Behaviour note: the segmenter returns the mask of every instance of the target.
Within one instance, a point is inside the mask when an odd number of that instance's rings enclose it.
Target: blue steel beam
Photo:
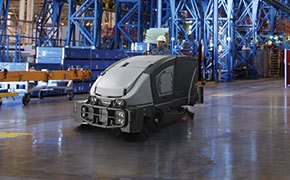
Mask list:
[[[5,51],[5,47],[10,43],[7,43],[8,38],[7,37],[7,21],[8,13],[10,5],[10,0],[0,0],[0,54],[0,62],[8,61],[9,59],[9,57],[5,56],[6,52]]]
[[[195,0],[170,0],[171,18],[171,50],[172,54],[185,54],[191,56],[197,55],[199,51],[200,47],[201,37],[201,15]]]
[[[170,0],[162,0],[161,3],[161,22],[161,27],[169,27],[170,25],[169,19],[171,18]],[[158,26],[157,21],[158,23],[158,15],[157,17],[158,11],[158,0],[152,0],[150,1],[151,5],[150,22],[150,27],[153,28],[157,28]]]
[[[213,16],[214,14],[213,1],[203,1],[202,3],[203,13],[204,11],[203,37],[204,43],[203,64],[202,69],[203,75],[203,79],[209,81],[213,81],[216,79],[217,81],[217,73],[215,72],[214,65],[215,62],[213,60],[213,38],[214,34],[213,25]]]
[[[115,35],[114,40],[115,38],[115,43],[114,47],[117,49],[126,49],[130,48],[132,43],[139,42],[141,42],[143,39],[144,24],[143,19],[143,5],[144,1],[140,0],[116,0],[115,4],[116,12],[116,16]]]
[[[77,45],[75,41],[78,41],[78,46],[98,48],[102,47],[101,46],[101,24],[103,8],[102,5],[102,0],[85,0],[81,5],[77,7],[75,2],[73,0],[69,0],[69,12],[68,35],[68,39],[66,45],[67,46],[73,46]],[[75,39],[77,30],[80,34],[79,35],[79,40]]]
[[[61,19],[63,7],[65,0],[44,0],[42,8],[37,20],[36,31],[37,46],[58,46],[59,44],[59,31],[61,23]]]

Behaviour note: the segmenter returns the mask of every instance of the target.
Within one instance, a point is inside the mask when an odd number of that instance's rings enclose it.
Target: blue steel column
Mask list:
[[[200,12],[196,3],[196,1],[192,0],[170,0],[171,18],[172,23],[171,28],[171,50],[172,54],[185,54],[190,56],[194,56],[199,52],[201,37],[201,19]]]
[[[233,28],[234,24],[233,19],[234,14],[233,9],[234,0],[221,0],[217,1],[215,0],[211,0],[207,3],[203,3],[203,9],[205,10],[204,17],[204,49],[205,67],[203,67],[206,74],[206,80],[220,81],[225,82],[233,80],[233,58],[235,50],[234,43],[234,32]]]
[[[13,62],[22,62],[21,51],[21,29],[19,26],[17,29],[17,33],[15,39],[15,48]]]
[[[78,40],[79,46],[96,48],[100,48],[101,44],[101,31],[102,11],[103,13],[102,4],[102,0],[86,0],[81,4],[77,7],[73,0],[69,0],[69,11],[68,40],[66,46],[72,46],[76,45],[75,41],[71,39],[75,37],[76,28],[79,31],[80,39]]]
[[[213,11],[213,0],[209,0],[207,1],[203,1],[201,5],[204,13],[204,17],[203,34],[204,51],[203,56],[204,56],[203,61],[203,65],[202,69],[203,73],[203,79],[209,81],[213,81],[215,72],[214,74],[213,57]]]
[[[76,36],[75,31],[76,29],[74,24],[69,22],[71,22],[72,13],[76,11],[76,7],[77,5],[75,2],[74,4],[72,0],[69,0],[68,7],[68,28],[67,32],[66,47],[72,46],[76,46]]]
[[[8,38],[7,37],[7,18],[10,5],[10,0],[0,0],[0,49],[1,53],[0,58],[0,62],[8,61],[9,60],[5,54],[6,53],[5,50],[6,46],[10,45],[7,42]]]
[[[160,27],[167,27],[171,26],[170,21],[169,23],[169,18],[171,17],[170,0],[161,0],[161,24]],[[151,0],[150,4],[151,4],[150,21],[150,27],[154,28],[158,27],[158,12],[160,12],[158,9],[158,7],[157,0]]]
[[[213,41],[213,55],[214,53],[213,60],[213,75],[214,81],[219,81],[218,72],[218,62],[219,57],[218,52],[218,38],[219,34],[218,23],[218,5],[219,1],[218,0],[214,0],[213,5],[214,3],[213,9],[214,7],[213,14],[213,32],[214,30],[213,36],[214,34]]]
[[[239,11],[236,15],[237,20],[235,22],[236,27],[235,31],[236,39],[236,57],[235,68],[238,69],[246,71],[249,77],[247,78],[258,78],[258,75],[255,64],[255,55],[257,47],[256,48],[257,32],[257,18],[258,12],[259,0],[241,0],[237,8]]]
[[[37,46],[57,46],[60,44],[58,43],[59,37],[59,31],[61,20],[62,11],[65,0],[61,1],[57,0],[44,0],[42,8],[38,18],[36,28],[36,32]]]
[[[138,42],[142,42],[143,36],[144,26],[143,15],[142,0],[116,0],[115,6],[116,8],[116,16],[115,37],[115,48],[126,49],[130,48],[132,43]]]

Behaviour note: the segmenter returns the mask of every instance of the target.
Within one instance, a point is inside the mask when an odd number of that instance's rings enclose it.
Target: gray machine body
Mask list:
[[[122,132],[133,133],[140,132],[144,127],[144,122],[146,118],[151,118],[157,111],[162,118],[162,124],[168,123],[165,116],[168,112],[176,110],[182,106],[187,105],[194,105],[201,98],[202,94],[198,93],[198,88],[197,84],[198,78],[198,61],[192,58],[180,56],[145,55],[147,56],[137,56],[124,59],[117,62],[109,67],[100,75],[91,88],[90,92],[90,96],[87,100],[75,102],[75,120],[83,124],[87,124],[103,128],[120,128]]]

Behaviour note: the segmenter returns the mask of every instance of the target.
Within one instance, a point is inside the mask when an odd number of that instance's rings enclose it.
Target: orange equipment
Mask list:
[[[88,70],[76,70],[78,69],[64,71],[66,70],[39,71],[8,71],[5,69],[4,71],[0,71],[0,82],[14,82],[29,81],[27,82],[36,81],[42,81],[47,82],[50,80],[63,80],[68,81],[68,85],[64,87],[60,86],[38,86],[28,89],[22,99],[22,103],[25,105],[29,104],[30,98],[30,93],[34,91],[38,91],[39,93],[39,98],[42,99],[43,97],[43,92],[44,90],[53,89],[62,89],[66,90],[69,100],[72,100],[74,95],[72,85],[74,80],[80,81],[81,80],[91,79],[92,77],[92,72]],[[11,97],[16,96],[19,94],[17,93],[11,93],[5,92],[1,93],[0,91],[0,107],[2,104],[2,98],[5,97]]]
[[[28,81],[39,81],[58,80],[81,80],[88,79],[92,78],[92,75],[91,71],[87,70],[71,70],[65,71],[61,70],[47,71],[9,71],[5,70],[1,72],[0,73],[0,82],[9,82]]]

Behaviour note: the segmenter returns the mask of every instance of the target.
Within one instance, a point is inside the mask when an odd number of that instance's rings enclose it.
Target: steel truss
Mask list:
[[[6,56],[7,53],[5,51],[6,47],[10,44],[6,42],[8,41],[7,34],[7,21],[8,13],[10,5],[10,0],[0,0],[0,62],[8,61],[10,56],[6,57]]]
[[[38,17],[36,31],[37,46],[57,46],[60,44],[59,39],[59,31],[61,23],[61,18],[63,7],[65,0],[44,0],[42,8],[40,13]]]
[[[275,30],[276,17],[277,12],[275,8],[262,1],[261,1],[259,5],[258,17],[257,18],[258,22],[258,26],[257,31],[258,29],[257,36],[257,45],[260,45],[267,44],[267,43],[271,38],[272,35],[273,37]]]
[[[172,18],[171,29],[171,48],[172,54],[185,54],[191,56],[195,55],[199,52],[201,37],[201,17],[196,1],[192,0],[170,0],[170,6]]]
[[[142,0],[116,0],[115,6],[116,8],[116,15],[115,36],[115,48],[118,49],[128,49],[132,43],[139,42],[141,42],[143,38],[144,25],[143,16],[143,3],[146,3]]]
[[[217,1],[213,0],[210,0],[207,4],[203,4],[203,9],[205,9],[204,18],[204,48],[205,46],[204,54],[204,70],[206,73],[205,77],[207,80],[222,81],[231,81],[233,78],[233,66],[234,44],[234,35],[233,6],[234,8],[233,0],[221,0]]]
[[[66,46],[79,46],[96,48],[100,48],[101,44],[101,25],[103,8],[102,7],[102,0],[86,0],[81,4],[78,7],[77,5],[73,0],[69,0],[69,12],[68,35],[68,40],[66,44]],[[79,32],[79,39],[76,39],[76,32]],[[78,41],[78,44],[76,44],[76,41]]]
[[[259,0],[240,0],[236,7],[238,10],[235,15],[237,18],[235,22],[235,47],[236,51],[235,56],[235,63],[234,68],[240,71],[244,71],[244,72],[248,78],[258,78],[258,74],[256,68],[255,61],[255,55],[257,48],[257,34],[258,28],[257,30],[258,24],[257,16],[258,14]]]

